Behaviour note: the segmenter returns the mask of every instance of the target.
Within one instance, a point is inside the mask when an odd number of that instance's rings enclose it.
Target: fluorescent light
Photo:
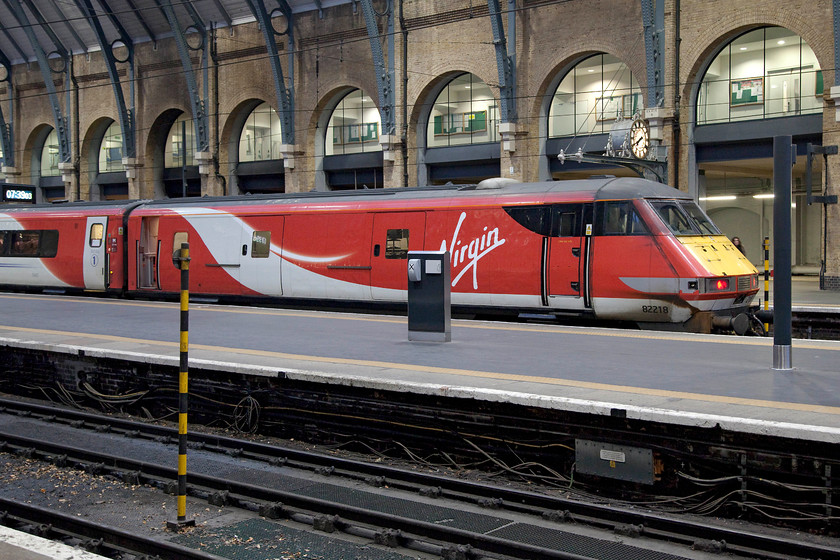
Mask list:
[[[758,199],[770,199],[774,198],[775,195],[771,193],[767,194],[761,194],[753,195],[753,198]]]
[[[732,195],[727,195],[723,196],[716,196],[704,197],[700,197],[700,200],[709,201],[717,201],[736,200],[738,196]]]
[[[785,40],[780,40],[776,42],[778,43],[776,44],[780,45],[784,45],[785,44]]]
[[[744,47],[740,47],[741,52],[742,51],[746,51],[747,49],[747,47],[743,46]]]

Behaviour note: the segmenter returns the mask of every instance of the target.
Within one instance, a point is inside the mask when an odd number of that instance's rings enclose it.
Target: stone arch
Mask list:
[[[144,165],[146,169],[146,179],[142,185],[140,194],[141,198],[153,198],[157,199],[166,198],[165,190],[163,181],[165,162],[164,156],[165,144],[167,140],[169,131],[175,121],[187,111],[176,108],[170,108],[162,112],[157,116],[149,129],[144,150],[145,156]]]

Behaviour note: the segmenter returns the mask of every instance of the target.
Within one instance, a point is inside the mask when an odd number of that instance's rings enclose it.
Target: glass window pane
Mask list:
[[[123,141],[121,129],[119,123],[113,122],[104,134],[100,148],[99,157],[99,173],[123,171],[125,169],[122,162],[123,152]]]
[[[499,136],[497,131],[498,117],[498,106],[490,88],[472,74],[462,74],[451,81],[439,94],[432,106],[427,129],[427,143],[429,147],[436,147],[499,142]]]
[[[57,131],[53,129],[48,136],[42,149],[41,158],[41,177],[60,176],[58,166],[60,155],[59,144]]]
[[[91,225],[89,240],[89,247],[101,247],[104,233],[104,225],[100,223],[96,223]]]
[[[165,147],[165,168],[180,167],[185,164],[182,154],[182,146],[186,148],[186,154],[185,165],[190,166],[195,165],[194,160],[194,155],[197,150],[194,136],[194,124],[193,119],[188,119],[182,113],[171,127]]]
[[[381,133],[381,117],[373,99],[361,90],[354,90],[342,99],[333,112],[327,127],[325,155],[334,155],[381,151],[382,147],[379,142],[379,137]]]

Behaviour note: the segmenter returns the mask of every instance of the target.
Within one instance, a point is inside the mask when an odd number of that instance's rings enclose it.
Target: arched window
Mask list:
[[[381,118],[378,109],[372,99],[364,91],[357,89],[345,96],[336,107],[331,116],[327,129],[325,151],[326,156],[381,151],[379,140],[381,129]]]
[[[282,142],[280,118],[275,110],[268,103],[263,103],[254,109],[247,119],[240,135],[239,146],[239,162],[248,162],[281,159],[280,148]]]
[[[725,46],[708,67],[701,83],[697,99],[697,125],[790,116],[822,112],[824,83],[819,64],[811,48],[797,35],[786,29],[778,27],[767,27],[745,33]]]
[[[124,171],[124,166],[122,162],[123,152],[123,140],[121,128],[118,122],[113,122],[109,127],[105,133],[102,140],[99,156],[99,165],[98,169],[99,173]]]
[[[581,61],[565,76],[555,91],[549,111],[549,137],[557,137],[594,134],[609,132],[611,126],[618,118],[631,118],[635,113],[643,110],[643,101],[640,87],[627,65],[614,56],[607,54],[598,54]]]
[[[427,133],[427,147],[435,147],[498,142],[496,126],[498,121],[498,106],[490,88],[474,75],[467,73],[456,77],[445,87],[434,101],[430,115]]]
[[[41,156],[41,177],[52,177],[60,175],[58,167],[60,156],[58,134],[54,128],[48,136],[43,146]]]
[[[194,155],[197,149],[194,132],[194,124],[193,119],[188,119],[184,113],[176,119],[170,130],[165,149],[165,167],[169,168],[195,165],[194,160]],[[184,140],[186,141],[186,163],[182,158],[182,148]]]

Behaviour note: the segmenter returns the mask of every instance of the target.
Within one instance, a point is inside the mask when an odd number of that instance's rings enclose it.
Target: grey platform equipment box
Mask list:
[[[654,470],[652,450],[638,447],[622,446],[587,440],[575,439],[575,448],[576,472],[644,484],[654,484]]]
[[[451,270],[449,251],[409,251],[407,267],[408,281],[408,337],[410,341],[424,341],[447,342],[451,341]]]

